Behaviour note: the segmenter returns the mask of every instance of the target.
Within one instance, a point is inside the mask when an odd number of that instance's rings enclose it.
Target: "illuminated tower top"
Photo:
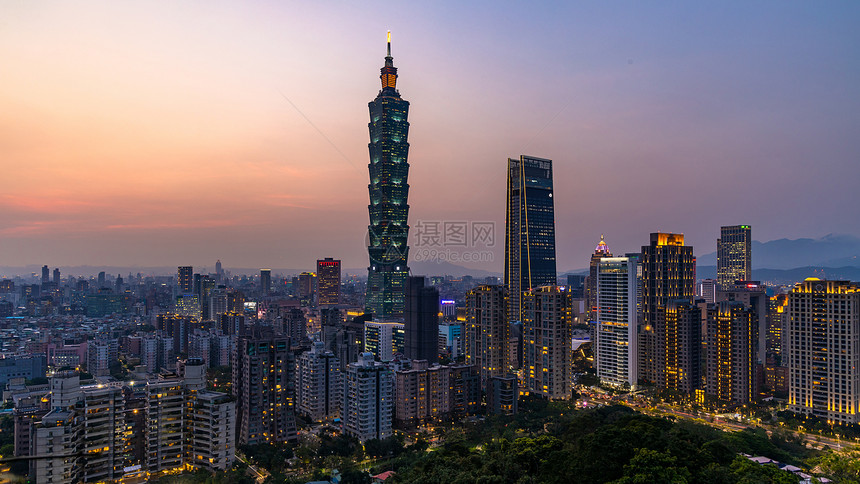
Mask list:
[[[595,249],[595,255],[600,255],[606,257],[611,257],[611,253],[607,244],[605,243],[603,234],[601,234],[599,242]]]
[[[386,91],[387,89],[396,91],[397,68],[393,64],[393,58],[391,55],[391,34],[388,30],[387,43],[387,55],[385,58],[385,64],[381,69],[381,73],[380,77],[382,84],[383,91]]]

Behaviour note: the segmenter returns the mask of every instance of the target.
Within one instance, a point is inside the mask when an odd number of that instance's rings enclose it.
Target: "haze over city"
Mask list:
[[[683,232],[698,255],[713,252],[720,225],[751,223],[755,240],[860,233],[853,214],[860,201],[857,126],[860,67],[855,31],[860,7],[855,3],[736,3],[672,5],[629,3],[541,6],[522,4],[439,2],[422,6],[388,2],[306,4],[202,2],[127,4],[108,2],[7,2],[0,10],[0,55],[4,73],[0,88],[0,142],[6,185],[0,198],[0,265],[211,265],[219,258],[228,266],[310,268],[317,258],[334,255],[348,267],[366,267],[368,102],[377,94],[386,30],[392,30],[392,54],[399,69],[398,89],[410,102],[410,225],[425,221],[494,221],[495,260],[470,266],[501,272],[504,242],[505,159],[525,154],[553,159],[559,271],[583,267],[601,233],[616,252],[639,250],[653,231]]]

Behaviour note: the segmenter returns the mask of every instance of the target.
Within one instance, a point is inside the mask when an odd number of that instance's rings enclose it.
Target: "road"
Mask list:
[[[260,469],[252,464],[243,456],[237,453],[235,455],[236,459],[246,464],[250,470],[254,473],[256,477],[256,481],[258,484],[262,484],[265,480],[269,472],[261,472]]]
[[[825,444],[836,451],[852,450],[855,446],[854,442],[809,433],[794,431],[790,429],[761,424],[753,425],[721,419],[711,414],[700,413],[696,415],[663,405],[652,407],[642,407],[631,404],[622,400],[614,403],[624,404],[641,412],[654,416],[665,416],[669,415],[688,420],[692,420],[728,431],[737,431],[759,427],[765,430],[769,436],[776,430],[780,430],[801,438],[808,447],[819,448]]]

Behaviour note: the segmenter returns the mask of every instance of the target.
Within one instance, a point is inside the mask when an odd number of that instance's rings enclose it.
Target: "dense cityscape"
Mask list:
[[[366,269],[348,270],[340,254],[323,249],[300,273],[264,268],[249,272],[216,259],[213,271],[188,263],[168,272],[72,274],[77,270],[42,265],[41,272],[0,274],[0,381],[4,404],[0,417],[0,479],[4,482],[57,483],[242,483],[271,484],[697,482],[859,483],[860,475],[860,284],[809,268],[798,280],[755,280],[753,227],[745,218],[712,228],[720,236],[700,254],[715,251],[716,268],[700,264],[683,232],[642,232],[638,245],[621,248],[598,232],[590,253],[573,253],[558,239],[556,194],[575,189],[553,175],[554,161],[546,154],[513,153],[496,164],[507,185],[494,186],[477,179],[474,193],[505,193],[503,231],[485,218],[427,221],[410,217],[410,102],[400,93],[389,31],[379,76],[381,88],[368,105],[367,207],[355,207],[354,217],[366,218]],[[493,262],[492,249],[504,234],[504,261],[476,275],[446,273],[452,262]],[[557,264],[562,253],[585,269],[564,272]]]

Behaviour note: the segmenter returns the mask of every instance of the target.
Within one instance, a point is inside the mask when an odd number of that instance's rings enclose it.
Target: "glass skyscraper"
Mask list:
[[[370,135],[369,152],[370,156],[369,213],[368,242],[369,262],[365,309],[377,319],[403,315],[405,302],[405,285],[408,274],[407,260],[408,256],[408,188],[407,179],[409,166],[407,160],[409,145],[407,141],[409,125],[407,121],[409,102],[401,98],[396,88],[397,70],[393,65],[389,33],[387,53],[381,72],[382,89],[374,100],[369,103],[370,118],[369,129]]]
[[[523,312],[522,303],[523,292],[543,286],[556,284],[556,259],[552,167],[552,160],[521,155],[519,159],[508,159],[505,263],[505,285],[509,292],[508,321],[521,321]]]

